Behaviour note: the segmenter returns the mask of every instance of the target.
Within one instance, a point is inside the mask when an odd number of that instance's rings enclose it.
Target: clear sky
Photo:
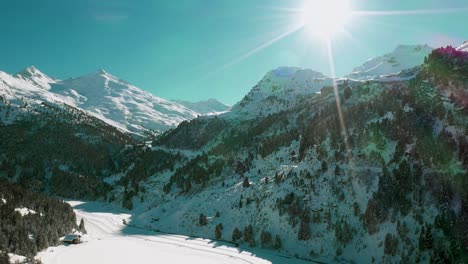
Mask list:
[[[302,7],[305,0],[74,0],[3,0],[0,6],[0,70],[15,73],[30,65],[34,65],[47,74],[62,79],[83,75],[103,68],[114,75],[166,99],[202,100],[214,97],[225,103],[232,104],[238,101],[270,70],[280,66],[296,66],[309,68],[329,74],[329,67],[323,39],[311,37],[309,33],[299,30],[283,38],[277,38],[292,27],[297,20],[297,14],[287,9]],[[398,44],[428,44],[435,46],[450,44],[457,45],[468,38],[468,0],[355,0],[350,2],[353,10],[387,11],[426,10],[409,14],[356,17],[345,26],[349,34],[338,34],[332,39],[337,75],[344,75],[370,58],[392,51]],[[326,0],[316,0],[316,4],[320,5]]]

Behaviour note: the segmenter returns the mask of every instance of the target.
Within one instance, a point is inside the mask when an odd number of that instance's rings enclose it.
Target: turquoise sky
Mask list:
[[[279,66],[297,66],[309,68],[328,74],[329,70],[326,54],[322,40],[312,38],[303,31],[296,32],[255,53],[246,59],[244,55],[288,30],[296,18],[279,8],[301,6],[303,1],[282,0],[70,0],[3,0],[0,9],[0,70],[15,73],[30,65],[34,65],[51,76],[63,79],[93,72],[101,68],[160,97],[171,99],[199,100],[214,98],[231,105],[239,100],[263,77],[266,72]],[[347,28],[352,35],[352,39],[344,35],[338,36],[332,41],[338,75],[344,75],[371,57],[391,51],[399,44],[428,44],[435,46],[450,44],[457,45],[468,38],[467,11],[454,12],[452,8],[468,8],[467,0],[354,0],[352,6],[357,10],[405,10],[428,9],[446,11],[440,14],[427,14],[355,18]],[[324,0],[316,1],[318,6]]]

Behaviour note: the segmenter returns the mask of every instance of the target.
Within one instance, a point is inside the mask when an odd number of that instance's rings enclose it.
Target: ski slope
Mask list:
[[[286,258],[281,256],[269,255],[267,260],[258,257],[254,254],[240,249],[225,243],[221,243],[205,239],[194,238],[180,235],[163,234],[125,225],[124,221],[129,223],[131,215],[120,212],[111,205],[97,202],[83,202],[71,201],[70,203],[74,208],[79,222],[83,217],[88,234],[84,235],[82,239],[83,243],[78,245],[51,247],[39,253],[36,258],[47,264],[58,264],[62,263],[73,264],[91,263],[112,264],[137,263],[165,263],[218,264],[222,263],[231,264],[295,263],[311,263],[299,260]]]

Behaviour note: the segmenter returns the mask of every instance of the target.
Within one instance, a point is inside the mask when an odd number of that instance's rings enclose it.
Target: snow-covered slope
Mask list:
[[[36,258],[47,264],[62,263],[110,263],[114,264],[125,263],[201,263],[205,264],[232,263],[259,263],[279,263],[304,264],[309,262],[290,258],[270,252],[260,250],[258,255],[244,250],[240,250],[231,243],[227,243],[178,235],[165,234],[139,228],[135,228],[124,224],[129,222],[130,215],[108,205],[97,202],[82,203],[73,201],[69,203],[74,206],[78,219],[83,219],[88,233],[83,236],[84,243],[76,245],[52,247],[39,253]]]
[[[427,45],[399,45],[393,52],[379,57],[373,58],[369,60],[361,66],[354,69],[352,74],[345,76],[350,79],[361,80],[378,80],[385,76],[397,74],[404,70],[407,70],[423,64],[424,58],[432,52],[432,48]]]
[[[13,102],[16,100],[30,104],[40,104],[44,102],[52,103],[56,105],[69,105],[86,111],[90,114],[123,131],[142,134],[151,130],[160,132],[176,126],[181,122],[204,114],[224,111],[229,107],[213,99],[204,102],[192,103],[186,103],[187,107],[182,104],[157,97],[145,91],[102,70],[88,75],[61,81],[48,76],[32,65],[16,75],[11,75],[0,71],[0,94],[5,100]]]
[[[468,52],[468,41],[465,41],[461,46],[457,48],[457,50],[462,51]]]
[[[34,66],[30,66],[15,75],[16,78],[21,79],[30,83],[38,87],[48,90],[51,88],[51,84],[53,84],[59,81],[59,80],[52,78],[47,75],[43,73]]]
[[[332,79],[321,73],[312,70],[293,67],[280,67],[268,73],[240,102],[233,106],[230,115],[258,116],[266,115],[279,112],[292,106],[300,96],[309,95],[320,92],[321,89],[326,86],[332,86],[333,82]]]
[[[155,96],[137,87],[110,74],[103,70],[98,71],[98,72],[76,78],[65,80],[52,85],[52,89],[50,91],[60,96],[68,103],[75,106],[96,114],[99,117],[104,120],[110,120],[114,122],[119,126],[136,133],[140,133],[148,129],[159,131],[163,131],[175,126],[183,121],[197,116],[196,112],[188,109],[181,105]]]
[[[224,104],[215,99],[212,98],[205,101],[193,102],[186,101],[182,100],[173,100],[173,101],[182,105],[189,109],[190,109],[198,113],[203,115],[217,113],[223,112],[229,109],[230,106]]]
[[[47,86],[37,86],[39,85],[33,82],[34,79],[42,84],[46,84],[43,82],[47,79],[54,80],[39,72],[36,73],[40,74],[32,77],[32,78],[24,77],[24,75],[19,75],[13,76],[4,72],[0,71],[0,96],[11,104],[22,103],[26,102],[26,103],[34,105],[35,104],[39,104],[45,101],[54,104],[63,104],[64,102],[60,97],[49,92],[44,88]],[[38,76],[43,76],[39,78],[33,78]]]

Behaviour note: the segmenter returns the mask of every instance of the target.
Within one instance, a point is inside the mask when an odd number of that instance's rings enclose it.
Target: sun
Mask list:
[[[301,23],[304,29],[311,35],[320,37],[329,38],[345,30],[345,26],[350,23],[352,15],[352,8],[349,0],[323,0],[319,1],[313,0],[306,0],[301,11]]]

